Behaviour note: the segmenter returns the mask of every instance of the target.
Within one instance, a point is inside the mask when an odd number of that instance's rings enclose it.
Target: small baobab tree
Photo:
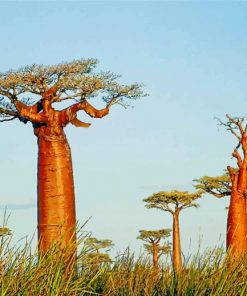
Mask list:
[[[194,186],[200,189],[219,198],[226,196],[230,196],[230,202],[228,210],[227,231],[227,248],[233,257],[240,256],[247,253],[247,125],[244,127],[244,118],[233,118],[227,115],[227,122],[223,122],[219,119],[219,124],[225,126],[237,139],[238,143],[232,154],[233,158],[235,158],[237,162],[237,169],[230,166],[227,167],[228,173],[221,176],[213,177],[205,176],[199,179],[195,180],[198,183]]]
[[[140,234],[137,238],[145,242],[144,246],[147,251],[152,255],[152,260],[154,269],[158,270],[158,266],[159,260],[162,255],[169,254],[171,250],[171,248],[169,242],[164,242],[164,240],[168,238],[170,235],[171,230],[169,229],[163,229],[159,230],[139,230]]]
[[[190,193],[186,191],[180,191],[175,190],[171,191],[163,191],[155,193],[151,196],[143,200],[146,204],[146,208],[154,208],[159,209],[163,211],[168,212],[173,216],[173,266],[176,271],[182,271],[182,262],[181,249],[180,236],[179,219],[179,215],[182,210],[191,207],[199,207],[199,205],[194,201],[202,196],[203,191],[199,190],[193,193]]]
[[[63,245],[70,243],[76,245],[75,229],[76,225],[76,218],[73,173],[70,149],[64,130],[69,123],[77,127],[90,127],[89,123],[82,122],[78,117],[78,113],[82,110],[92,118],[101,118],[108,114],[110,107],[116,103],[125,107],[129,104],[127,100],[133,100],[143,95],[140,84],[122,85],[117,82],[118,76],[110,72],[96,72],[97,59],[83,59],[51,66],[33,65],[21,68],[17,70],[11,70],[5,73],[0,73],[0,122],[18,120],[23,123],[31,123],[34,133],[38,140],[38,184],[37,188],[38,196],[38,222],[39,250],[46,251],[56,242],[63,238]],[[102,102],[104,107],[98,110],[88,102],[93,98]]]
[[[109,240],[105,239],[100,240],[94,237],[90,237],[86,239],[85,238],[84,244],[86,248],[86,252],[87,254],[85,257],[87,265],[89,263],[93,265],[96,270],[98,269],[101,264],[106,263],[111,263],[112,261],[108,253],[110,250],[114,245],[112,241],[113,240]],[[104,250],[104,252],[101,251]]]

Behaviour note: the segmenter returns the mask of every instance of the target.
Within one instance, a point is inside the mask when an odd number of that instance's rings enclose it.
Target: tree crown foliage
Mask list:
[[[166,243],[161,244],[163,245],[159,245],[157,246],[158,256],[159,258],[161,255],[165,255],[170,253],[172,249],[171,246],[172,245],[168,242]],[[153,246],[150,244],[144,244],[145,249],[147,252],[152,254],[153,250]]]
[[[38,65],[34,65],[23,67],[17,70],[11,70],[4,73],[0,73],[0,112],[4,121],[14,118],[20,118],[20,115],[15,105],[15,101],[18,100],[30,106],[36,100],[44,99],[52,102],[60,102],[66,100],[72,100],[72,102],[80,102],[99,96],[105,102],[108,107],[114,104],[119,104],[125,107],[130,103],[125,99],[134,100],[145,95],[142,90],[142,85],[137,83],[126,85],[122,85],[117,82],[119,76],[110,72],[96,72],[95,69],[98,61],[94,59],[82,59],[50,66]]]
[[[164,239],[170,236],[171,230],[172,229],[163,229],[159,230],[141,230],[139,231],[140,235],[137,238],[147,242],[154,242],[158,240]]]
[[[152,254],[154,246],[156,248],[159,255],[159,257],[163,254],[167,254],[171,251],[171,247],[169,242],[164,243],[164,240],[168,238],[170,236],[171,230],[172,229],[163,229],[159,230],[141,230],[139,231],[140,235],[136,238],[145,242],[144,246],[147,251]]]
[[[102,240],[100,240],[94,237],[88,237],[85,241],[84,243],[86,247],[91,248],[89,249],[97,250],[97,251],[101,249],[110,248],[114,245],[112,241],[113,240],[106,240],[108,239]]]
[[[107,253],[105,253],[99,252],[103,249],[106,249],[105,252],[108,252],[114,244],[113,244],[112,240],[100,240],[94,237],[88,237],[84,242],[84,246],[86,247],[87,253],[87,254],[85,258],[89,263],[96,264],[107,263],[111,263],[112,261],[110,257]]]
[[[219,198],[230,195],[231,193],[231,181],[230,177],[228,173],[227,173],[220,176],[210,177],[212,176],[204,176],[198,179],[195,179],[194,182],[196,182],[195,188],[198,189],[202,190],[206,193],[212,194],[213,195]]]
[[[202,196],[203,192],[202,190],[199,190],[193,193],[189,193],[188,191],[181,191],[174,190],[170,191],[161,191],[157,193],[155,193],[151,196],[144,199],[143,200],[146,204],[145,206],[148,208],[155,208],[170,212],[172,214],[173,214],[177,211],[190,207],[199,207],[199,205],[194,201],[196,200]]]

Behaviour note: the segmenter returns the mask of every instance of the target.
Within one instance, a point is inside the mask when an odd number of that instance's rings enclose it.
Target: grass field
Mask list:
[[[112,263],[101,263],[93,264],[92,260],[88,261],[88,256],[92,250],[85,248],[84,243],[85,237],[81,237],[78,242],[80,251],[78,254],[76,271],[66,269],[66,265],[64,256],[65,252],[61,252],[59,247],[55,247],[47,254],[38,260],[38,256],[37,251],[32,251],[30,243],[26,243],[25,246],[19,247],[15,246],[11,248],[11,236],[6,237],[2,237],[0,243],[0,295],[28,295],[52,296],[59,295],[102,295],[142,296],[198,295],[231,296],[238,295],[247,296],[247,260],[243,258],[241,260],[230,262],[222,250],[218,249],[214,249],[206,252],[202,255],[196,255],[185,262],[183,271],[178,274],[174,272],[171,265],[164,263],[158,270],[154,270],[149,257],[143,255],[136,259],[128,248],[122,255],[115,258]]]

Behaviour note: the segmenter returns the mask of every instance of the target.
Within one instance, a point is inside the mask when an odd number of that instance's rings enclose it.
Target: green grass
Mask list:
[[[202,296],[206,295],[221,296],[247,296],[247,260],[243,258],[241,260],[230,262],[224,253],[218,249],[205,252],[203,255],[197,255],[192,258],[185,264],[184,269],[180,274],[175,273],[170,265],[167,263],[160,267],[158,272],[153,269],[149,257],[141,256],[136,259],[130,250],[126,250],[123,255],[116,257],[113,263],[103,263],[97,266],[86,260],[90,251],[83,245],[86,236],[80,238],[78,242],[80,251],[78,255],[77,264],[77,273],[66,269],[66,263],[64,260],[64,253],[56,246],[38,260],[38,256],[37,251],[31,251],[30,243],[26,243],[23,247],[11,247],[11,237],[4,237],[0,238],[0,295],[28,295],[53,296],[57,295],[61,296],[66,295],[92,295],[143,296],[160,296],[185,295],[190,296],[195,295]]]

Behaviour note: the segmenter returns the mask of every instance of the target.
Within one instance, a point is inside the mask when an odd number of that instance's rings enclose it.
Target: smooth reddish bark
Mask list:
[[[235,172],[229,167],[228,169],[231,177],[232,183],[232,187],[231,196],[228,214],[227,229],[227,248],[233,256],[237,256],[245,254],[247,251],[247,220],[246,203],[247,181],[247,172],[245,166],[241,165],[239,171]]]
[[[180,238],[179,219],[179,214],[180,210],[178,209],[176,209],[173,215],[173,264],[174,268],[176,271],[180,271],[182,269],[182,265],[181,248]]]
[[[39,133],[38,138],[38,223],[39,245],[41,250],[47,250],[49,247],[60,239],[62,239],[64,244],[75,242],[75,227],[76,223],[75,200],[73,175],[70,149],[65,136],[55,137]]]
[[[237,256],[243,254],[247,252],[247,226],[246,203],[246,199],[240,194],[236,191],[232,191],[228,215],[227,243],[227,247],[232,254]]]

